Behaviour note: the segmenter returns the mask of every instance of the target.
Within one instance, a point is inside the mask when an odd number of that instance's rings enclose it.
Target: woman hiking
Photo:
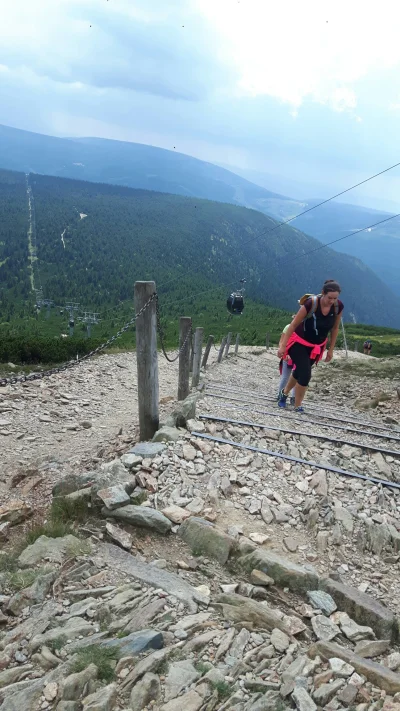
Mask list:
[[[279,407],[284,408],[290,391],[295,387],[295,411],[302,413],[304,409],[302,405],[305,394],[311,378],[311,368],[322,358],[330,333],[330,342],[326,357],[326,362],[331,362],[340,324],[341,316],[344,306],[339,297],[341,290],[340,285],[335,280],[326,280],[322,288],[322,293],[317,296],[307,295],[300,300],[301,307],[281,340],[278,352],[278,357],[283,358],[289,356],[293,363],[292,373],[286,385],[281,390],[278,403]]]
[[[278,401],[280,398],[280,393],[287,383],[290,377],[292,370],[293,363],[292,362],[288,355],[285,359],[281,359],[279,366],[281,376],[278,391]],[[290,325],[290,323],[283,328],[280,340],[278,346],[278,350],[281,348],[283,341],[284,336],[288,329]],[[290,404],[293,405],[295,404],[295,394],[294,387],[290,393]],[[293,314],[291,318],[294,319],[295,315]]]

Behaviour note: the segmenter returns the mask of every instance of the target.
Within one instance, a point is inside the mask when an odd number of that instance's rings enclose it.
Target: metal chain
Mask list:
[[[113,336],[102,344],[90,352],[75,360],[54,368],[22,376],[0,379],[0,388],[11,384],[15,384],[23,382],[28,382],[36,380],[40,380],[46,377],[66,371],[89,359],[112,344],[125,332],[133,325],[138,317],[141,316],[153,300],[157,298],[157,294],[156,291],[133,318],[128,322]]]
[[[160,340],[161,348],[164,356],[169,363],[173,363],[177,360],[182,352],[186,346],[188,340],[192,334],[192,326],[188,331],[188,332],[184,340],[175,357],[172,358],[167,354],[166,349],[164,342],[164,337],[161,324],[161,319],[160,315],[159,302],[157,297],[156,304],[157,326],[158,333]]]

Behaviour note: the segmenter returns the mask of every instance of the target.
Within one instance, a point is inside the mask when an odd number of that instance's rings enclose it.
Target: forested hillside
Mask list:
[[[30,175],[29,180],[32,191],[36,216],[37,255],[44,295],[59,304],[68,299],[77,300],[89,310],[100,311],[131,299],[135,279],[156,279],[161,294],[171,301],[184,300],[196,291],[222,287],[227,290],[236,287],[240,278],[247,278],[247,296],[262,303],[293,310],[299,295],[306,291],[317,291],[326,277],[335,277],[342,282],[347,319],[395,327],[400,325],[400,303],[369,269],[357,260],[325,248],[297,261],[292,255],[307,252],[319,246],[317,241],[286,225],[266,235],[276,224],[272,219],[252,210],[213,202],[120,187],[35,175]],[[3,243],[1,248],[2,318],[7,319],[19,313],[29,293],[28,265],[22,270],[22,261],[27,258],[27,242],[24,238],[28,224],[25,177],[3,172],[1,176],[2,189],[8,196],[2,217]]]

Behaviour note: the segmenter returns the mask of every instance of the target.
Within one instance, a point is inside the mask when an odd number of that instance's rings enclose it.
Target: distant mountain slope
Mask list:
[[[335,243],[333,249],[357,257],[374,270],[379,277],[400,297],[400,288],[399,268],[400,260],[400,218],[396,218],[388,222],[356,235]],[[357,230],[379,222],[391,216],[392,214],[349,204],[331,202],[318,208],[295,220],[291,224],[296,227],[315,237],[325,244],[341,238]],[[279,220],[285,220],[321,202],[314,199],[302,202],[285,200],[278,198],[257,199],[255,206],[266,214],[270,215]]]
[[[93,138],[64,139],[23,131],[0,125],[0,167],[18,171],[32,172],[97,182],[102,182],[235,204],[256,209],[281,221],[293,216],[316,203],[315,200],[294,200],[255,184],[221,167],[179,153],[141,144]],[[336,243],[333,249],[358,257],[374,270],[382,280],[400,296],[400,280],[397,273],[400,251],[400,219],[356,237]],[[341,237],[353,230],[383,219],[388,214],[355,205],[332,202],[293,222],[292,226],[313,236],[325,243]],[[285,186],[281,181],[279,191]]]
[[[227,294],[242,276],[247,279],[247,293],[253,300],[293,310],[300,295],[305,292],[318,290],[325,278],[336,278],[342,281],[347,320],[400,327],[400,300],[360,261],[326,248],[296,262],[291,259],[293,252],[307,252],[321,245],[316,240],[288,226],[263,235],[277,224],[274,220],[256,211],[227,204],[115,186],[31,174],[29,181],[34,196],[38,261],[45,297],[60,303],[73,297],[96,311],[119,304],[121,300],[132,299],[133,282],[138,279],[155,279],[166,304],[180,303],[179,312],[184,313],[189,299],[197,312],[201,310],[202,296],[193,296],[200,290],[207,292],[223,287]],[[5,224],[3,243],[0,247],[0,264],[5,251],[12,254],[14,242],[21,251],[20,219],[27,220],[26,206],[21,201],[21,187],[24,177],[0,170],[0,184],[14,182],[19,202],[0,215]],[[4,265],[0,268],[0,286],[6,273],[10,283],[17,283],[19,272]],[[225,310],[224,299],[219,295],[215,308]],[[259,323],[260,330],[265,330],[265,324]],[[26,286],[19,299],[24,299]]]
[[[0,167],[9,170],[32,172],[97,182],[103,182],[131,187],[209,199],[251,206],[254,200],[271,197],[285,198],[250,182],[220,167],[177,152],[141,144],[93,138],[63,139],[29,132],[0,125]]]

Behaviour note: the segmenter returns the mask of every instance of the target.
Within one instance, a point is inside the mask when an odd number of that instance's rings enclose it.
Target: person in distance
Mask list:
[[[279,400],[281,391],[284,388],[288,381],[292,371],[293,364],[289,356],[285,358],[280,360],[280,371],[281,377],[279,385],[278,394],[278,400]],[[278,346],[278,350],[279,350],[283,341],[283,338],[288,329],[291,324],[287,324],[283,329],[281,337]],[[294,387],[290,393],[290,404],[293,405],[295,404],[295,394]],[[292,314],[292,320],[296,317]]]
[[[330,341],[326,356],[326,362],[331,362],[344,306],[339,297],[341,290],[340,284],[333,280],[326,280],[322,288],[322,292],[319,296],[305,295],[309,298],[300,299],[301,307],[281,340],[277,357],[282,358],[289,356],[294,365],[289,380],[280,393],[278,404],[281,408],[286,407],[286,402],[291,390],[295,386],[295,411],[302,413],[304,409],[302,405],[311,377],[311,369],[323,356],[330,335]]]

